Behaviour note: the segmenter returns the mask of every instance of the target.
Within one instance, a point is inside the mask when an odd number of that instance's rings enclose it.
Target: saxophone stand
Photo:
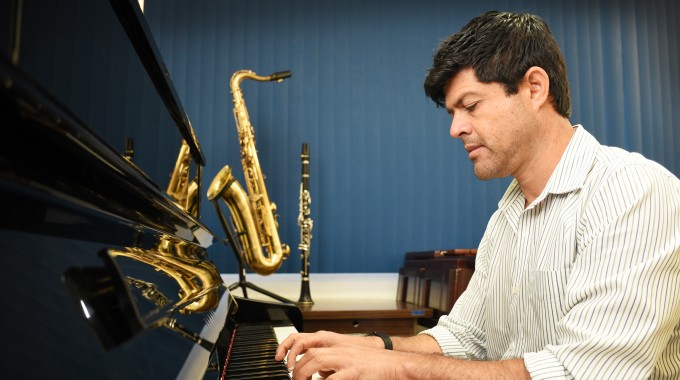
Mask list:
[[[240,287],[244,298],[248,298],[247,289],[250,289],[284,303],[296,304],[294,302],[260,287],[246,280],[246,268],[243,256],[242,251],[238,245],[225,217],[216,199],[213,202],[213,203],[220,221],[227,235],[227,239],[237,260],[239,270],[238,274],[239,278],[238,282],[235,282],[228,286],[228,290],[231,291]]]

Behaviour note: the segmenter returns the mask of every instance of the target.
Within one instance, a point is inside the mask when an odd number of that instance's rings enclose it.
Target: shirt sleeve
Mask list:
[[[564,378],[593,379],[639,379],[662,375],[672,379],[679,374],[680,359],[678,353],[668,352],[680,343],[680,232],[680,189],[677,179],[664,170],[646,165],[630,165],[616,170],[603,181],[587,200],[577,233],[578,248],[566,289],[568,313],[557,324],[558,342],[538,352],[524,354],[525,365],[533,379]],[[663,367],[667,374],[653,373]]]
[[[480,243],[475,261],[475,270],[466,289],[457,300],[449,314],[441,316],[436,326],[420,333],[432,336],[438,343],[444,355],[465,359],[482,360],[487,359],[486,340],[483,315],[483,303],[487,280],[487,254],[491,245],[489,237],[488,228]],[[494,215],[488,225],[493,224]]]

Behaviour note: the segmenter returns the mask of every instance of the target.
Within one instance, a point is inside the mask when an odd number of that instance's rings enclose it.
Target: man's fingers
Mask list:
[[[287,349],[283,346],[279,345],[277,348],[275,355],[275,359],[276,361],[280,361],[283,360],[287,351]]]
[[[306,348],[304,343],[305,339],[304,338],[310,334],[301,333],[297,333],[289,335],[278,347],[275,356],[275,360],[282,360],[285,358],[287,365],[289,369],[293,368],[296,362],[297,358],[300,354],[305,352]]]
[[[293,344],[295,340],[295,335],[298,335],[296,334],[291,334],[285,339],[281,342],[277,348],[275,356],[275,360],[282,360],[285,356],[285,355]]]
[[[344,356],[341,350],[334,348],[309,348],[303,357],[297,363],[293,371],[293,379],[308,379],[316,373],[326,378],[332,374],[337,377],[337,373],[344,367]]]
[[[291,351],[289,351],[289,352],[286,359],[286,365],[288,369],[293,369],[296,364],[297,358],[298,355],[294,353]]]

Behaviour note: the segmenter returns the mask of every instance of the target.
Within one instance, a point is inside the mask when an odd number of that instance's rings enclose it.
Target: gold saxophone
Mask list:
[[[199,247],[167,236],[160,239],[155,256],[156,268],[175,279],[182,289],[181,299],[193,299],[194,301],[180,309],[181,313],[186,314],[208,311],[216,307],[219,301],[218,289],[222,282],[221,276],[213,263],[204,259]],[[190,180],[190,166],[192,162],[190,148],[185,139],[182,144],[166,191],[183,210],[195,217],[199,215],[199,198],[200,166],[197,166],[197,176]],[[129,257],[136,256],[143,262],[148,262],[148,258],[134,250],[129,250],[124,254]]]
[[[248,79],[259,81],[280,81],[291,76],[289,71],[272,74],[268,76],[260,76],[249,70],[239,70],[232,75],[230,85],[234,107],[234,113],[241,151],[241,158],[248,194],[234,178],[230,166],[223,167],[213,180],[208,191],[208,199],[212,201],[220,197],[228,206],[242,251],[243,258],[254,272],[265,276],[275,272],[289,255],[290,248],[279,240],[276,205],[269,200],[258,158],[253,127],[250,121],[240,85],[243,80]],[[267,251],[268,255],[264,255],[263,248]]]
[[[126,257],[133,260],[144,263],[163,273],[177,282],[181,289],[178,300],[174,303],[173,308],[178,307],[181,314],[190,314],[196,312],[206,312],[215,309],[219,302],[218,288],[222,283],[221,277],[213,264],[195,257],[191,258],[181,257],[174,249],[166,251],[158,250],[147,250],[139,248],[129,247],[121,250],[109,250],[109,254],[114,257]],[[162,249],[168,249],[167,240],[160,245],[165,245]],[[128,282],[136,280],[128,277]]]
[[[174,280],[180,288],[178,299],[170,306],[183,314],[190,314],[196,312],[207,312],[216,308],[219,302],[219,287],[224,283],[215,265],[206,259],[203,248],[169,235],[163,235],[153,249],[144,249],[137,247],[127,247],[123,249],[112,249],[108,250],[110,257],[122,257],[146,264],[163,273]],[[190,180],[190,167],[192,162],[189,145],[183,140],[166,192],[182,210],[197,218],[199,213],[199,195],[200,167],[197,167],[197,176]],[[159,307],[171,302],[169,298],[155,290],[156,284],[146,283],[139,279],[128,277],[127,282],[143,290],[143,296],[153,302]]]
[[[190,148],[186,140],[182,140],[182,144],[180,148],[179,154],[167,188],[166,193],[171,196],[180,207],[192,216],[197,217],[199,212],[199,207],[198,178],[189,179],[191,159]]]
[[[218,288],[222,285],[222,279],[215,265],[205,259],[201,248],[173,237],[166,235],[161,237],[156,248],[149,250],[134,247],[130,247],[120,250],[109,250],[109,254],[114,257],[125,257],[149,265],[175,280],[180,287],[179,300],[173,305],[183,314],[209,311],[217,307],[219,300]],[[177,160],[168,185],[166,192],[175,202],[182,209],[193,216],[198,218],[199,208],[199,196],[200,166],[196,178],[189,179],[191,162],[190,147],[183,139]],[[139,283],[139,280],[128,278],[128,282]]]

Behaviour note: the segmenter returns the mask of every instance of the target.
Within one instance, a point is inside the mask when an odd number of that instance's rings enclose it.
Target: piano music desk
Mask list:
[[[432,309],[394,300],[376,299],[344,299],[320,298],[314,300],[315,304],[311,306],[301,306],[305,332],[314,332],[320,330],[334,331],[340,333],[367,333],[373,331],[380,331],[390,335],[410,336],[419,331],[417,322],[418,318],[432,318]]]

